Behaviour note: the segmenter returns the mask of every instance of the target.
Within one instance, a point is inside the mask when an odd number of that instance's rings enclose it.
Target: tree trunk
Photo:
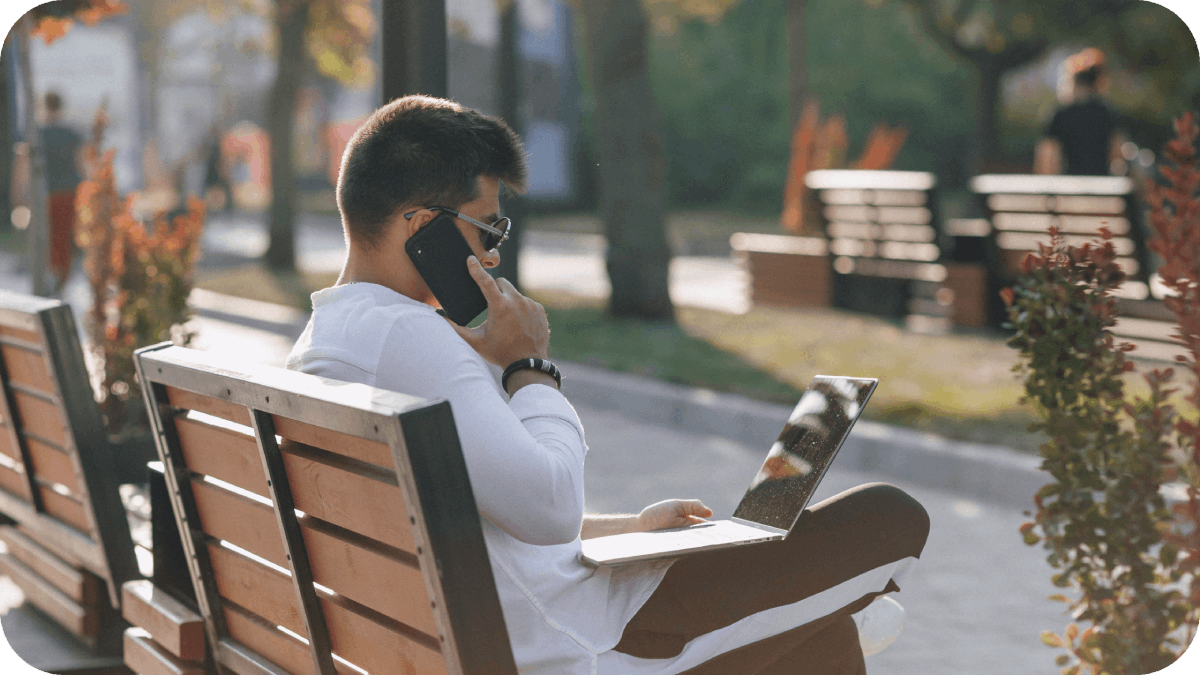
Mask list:
[[[418,94],[446,98],[448,94],[447,31],[445,0],[381,0],[381,79],[382,97],[384,103],[406,95]]]
[[[798,125],[805,104],[809,95],[808,88],[806,60],[805,9],[806,0],[788,0],[786,12],[788,43],[789,83],[789,132],[794,131]]]
[[[639,0],[590,0],[583,3],[586,46],[595,97],[594,124],[596,159],[599,165],[600,209],[608,241],[607,268],[612,288],[609,310],[612,317],[674,321],[674,312],[668,289],[668,269],[671,255],[665,236],[664,186],[666,169],[660,127],[660,117],[648,77],[647,20]]]
[[[30,44],[33,38],[34,22],[32,16],[26,15],[19,42],[21,50],[20,58],[21,78],[26,103],[23,123],[25,140],[27,144],[30,161],[30,179],[29,194],[31,217],[28,227],[27,243],[32,283],[31,291],[34,295],[47,296],[50,289],[47,283],[47,275],[49,248],[49,222],[48,187],[46,181],[46,158],[41,144],[40,131],[36,122],[37,103],[32,79],[31,53]]]
[[[269,243],[264,262],[273,270],[292,271],[296,269],[295,228],[297,194],[293,161],[293,131],[296,100],[306,65],[305,32],[308,21],[309,0],[276,0],[277,59],[278,71],[272,88],[266,113],[267,130],[270,137],[271,199],[269,218]]]
[[[999,160],[998,128],[1001,80],[1004,71],[985,62],[977,62],[977,78],[974,100],[975,116],[974,131],[968,165],[969,175],[977,175]]]
[[[520,57],[518,47],[519,26],[518,15],[518,2],[511,0],[502,12],[500,20],[500,36],[497,51],[498,59],[497,68],[499,115],[514,131],[521,133],[522,129],[520,114],[521,91],[520,86]],[[505,278],[520,291],[518,263],[523,227],[526,223],[526,211],[522,197],[510,192],[504,197],[503,211],[515,224],[501,251],[501,263],[492,270],[493,276]]]

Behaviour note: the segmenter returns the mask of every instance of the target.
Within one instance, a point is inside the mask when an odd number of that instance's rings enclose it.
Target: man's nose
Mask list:
[[[493,249],[486,252],[479,256],[479,261],[484,268],[492,268],[497,266],[500,261],[500,255],[497,249]]]

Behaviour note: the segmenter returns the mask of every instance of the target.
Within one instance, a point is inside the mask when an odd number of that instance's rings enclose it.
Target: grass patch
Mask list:
[[[742,316],[688,307],[677,308],[678,326],[607,319],[600,303],[580,301],[562,294],[533,294],[546,306],[552,329],[552,348],[555,356],[613,370],[637,373],[673,382],[746,395],[753,398],[791,405],[816,374],[876,377],[881,381],[865,416],[870,419],[968,441],[1001,444],[1034,453],[1041,439],[1025,430],[1036,419],[1031,409],[1018,403],[1023,387],[1011,371],[1017,356],[998,335],[915,335],[886,320],[828,309],[802,311],[758,308]]]
[[[530,294],[545,306],[551,328],[551,357],[617,371],[638,374],[670,382],[740,394],[762,400],[794,405],[802,390],[757,367],[738,354],[721,348],[692,334],[688,326],[654,322],[610,319],[599,303],[580,301],[569,296],[541,293]]]

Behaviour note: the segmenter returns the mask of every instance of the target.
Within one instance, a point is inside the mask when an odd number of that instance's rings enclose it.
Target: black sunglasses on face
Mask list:
[[[481,244],[485,251],[489,251],[498,248],[508,237],[513,222],[507,217],[502,217],[490,225],[460,213],[456,210],[439,206],[430,206],[429,210],[444,212],[463,220],[475,226],[481,230],[480,235]],[[411,220],[412,216],[420,209],[403,214],[405,220]]]

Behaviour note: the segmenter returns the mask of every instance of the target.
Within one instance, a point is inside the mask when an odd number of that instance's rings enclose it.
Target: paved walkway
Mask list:
[[[897,643],[867,661],[870,672],[906,675],[992,675],[1057,673],[1053,660],[1058,651],[1043,646],[1037,636],[1042,629],[1061,630],[1067,621],[1058,604],[1044,600],[1054,590],[1042,550],[1024,546],[1017,532],[1023,507],[896,480],[885,473],[848,471],[835,466],[821,486],[818,499],[865,482],[892,481],[920,500],[930,512],[933,530],[918,573],[899,598],[908,610],[908,625]],[[668,497],[701,498],[721,517],[728,517],[773,438],[735,438],[697,433],[578,403],[590,446],[586,487],[588,509],[594,512],[635,511],[652,502]],[[194,322],[199,334],[197,347],[279,365],[305,319],[293,310],[198,294],[196,303],[206,308]],[[595,241],[581,240],[583,252],[570,251],[562,239],[532,237],[525,251],[531,264],[528,285],[573,284],[572,291],[606,292],[596,279],[602,253]],[[737,268],[728,260],[685,261],[672,269],[672,280],[687,279],[694,297],[727,298],[716,304],[736,312]],[[254,228],[235,224],[211,227],[205,241],[209,264],[256,254]],[[323,223],[306,223],[300,228],[301,264],[319,269],[340,262],[340,236]],[[28,284],[15,258],[0,256],[0,287],[28,292]],[[68,287],[65,299],[78,309],[86,306],[87,292],[78,278]],[[539,278],[547,267],[561,273]]]

